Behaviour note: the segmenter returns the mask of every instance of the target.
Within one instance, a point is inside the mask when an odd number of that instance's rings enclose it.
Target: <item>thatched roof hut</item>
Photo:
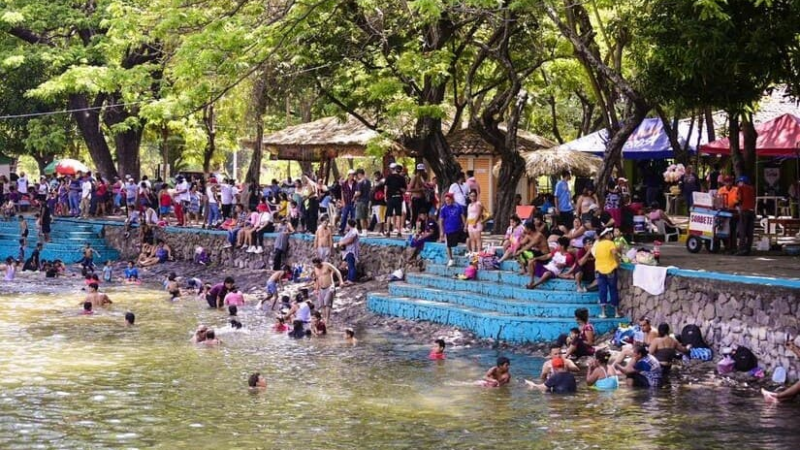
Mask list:
[[[452,153],[457,156],[495,155],[494,147],[481,136],[479,132],[471,128],[466,128],[453,131],[446,136],[446,140]],[[517,137],[518,151],[531,151],[540,149],[554,147],[556,143],[537,135],[522,130],[518,130]],[[502,126],[501,131],[505,131]]]
[[[262,141],[265,150],[271,153],[276,159],[283,160],[314,161],[322,161],[342,156],[353,157],[366,156],[365,152],[367,145],[370,141],[379,137],[379,133],[369,128],[355,118],[349,116],[344,122],[336,117],[327,117],[311,122],[288,127],[264,137]],[[405,148],[396,143],[392,143],[392,152],[405,152]],[[253,146],[253,141],[244,141],[244,145]]]

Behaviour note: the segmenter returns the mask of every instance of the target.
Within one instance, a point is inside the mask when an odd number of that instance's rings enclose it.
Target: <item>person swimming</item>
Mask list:
[[[358,341],[355,337],[355,334],[353,329],[348,327],[344,330],[345,338],[345,342],[354,346],[358,343]]]
[[[497,358],[496,365],[488,370],[484,376],[483,380],[479,380],[478,384],[487,387],[500,387],[509,383],[511,379],[510,368],[510,360],[506,357],[501,356]]]
[[[260,372],[255,372],[249,376],[248,380],[248,384],[249,388],[254,389],[266,389],[267,385],[266,380],[261,374]]]
[[[83,302],[83,309],[81,313],[83,315],[92,315],[94,314],[93,309],[93,305],[91,301],[87,301]]]
[[[15,277],[16,271],[16,263],[12,257],[8,257],[3,268],[5,270],[4,281],[13,281]]]
[[[124,271],[125,280],[130,283],[139,281],[139,274],[138,270],[135,266],[134,260],[130,260],[127,267]]]
[[[125,325],[128,327],[134,326],[135,322],[135,314],[132,312],[126,312],[125,317]]]
[[[171,301],[175,301],[179,299],[180,295],[180,291],[177,280],[177,276],[175,272],[171,272],[168,277],[165,286],[165,288],[168,292],[171,298],[170,299]]]
[[[434,346],[431,350],[429,354],[429,359],[434,360],[445,360],[445,350],[446,344],[443,339],[436,339],[434,342]]]

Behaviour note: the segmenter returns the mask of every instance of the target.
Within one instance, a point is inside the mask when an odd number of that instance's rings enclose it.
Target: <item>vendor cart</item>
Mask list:
[[[688,237],[686,243],[687,250],[692,253],[698,253],[704,245],[711,254],[720,251],[721,241],[731,239],[731,223],[734,213],[721,207],[725,204],[724,200],[708,193],[696,192],[693,195],[693,205],[690,211],[688,230]]]

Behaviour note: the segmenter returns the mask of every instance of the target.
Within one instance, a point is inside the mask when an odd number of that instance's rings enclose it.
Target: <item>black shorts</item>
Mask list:
[[[391,197],[387,199],[387,206],[386,217],[403,216],[402,209],[403,200],[401,196]]]
[[[457,231],[459,232],[449,233],[445,234],[446,240],[446,244],[448,248],[452,248],[458,246],[461,240],[463,231]]]

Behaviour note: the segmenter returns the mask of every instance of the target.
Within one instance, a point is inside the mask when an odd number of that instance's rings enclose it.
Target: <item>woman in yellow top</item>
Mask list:
[[[613,241],[613,228],[606,228],[600,235],[600,241],[594,245],[592,252],[595,258],[595,263],[596,277],[599,290],[599,302],[601,306],[601,311],[600,318],[606,318],[606,306],[611,306],[615,313],[616,318],[622,317],[619,313],[618,273],[619,263],[619,253],[617,247]]]

